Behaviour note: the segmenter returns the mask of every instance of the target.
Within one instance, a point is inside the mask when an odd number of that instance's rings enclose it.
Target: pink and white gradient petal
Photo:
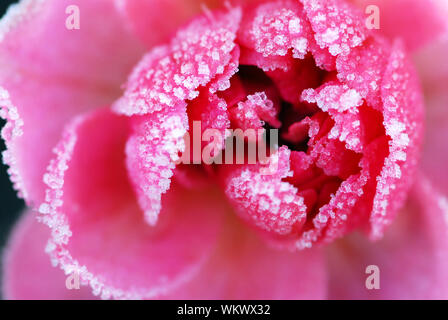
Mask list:
[[[370,242],[364,237],[358,234],[354,235],[335,244],[328,248],[329,292],[329,298],[338,299],[448,299],[448,246],[446,240],[448,236],[448,201],[435,190],[427,179],[421,177],[413,189],[406,206],[388,230],[383,239],[377,242]],[[365,282],[368,275],[365,271],[368,265],[375,265],[379,267],[380,273],[380,290],[366,290]]]
[[[57,142],[64,126],[69,119],[81,112],[111,103],[120,93],[120,88],[132,66],[137,62],[143,48],[139,42],[125,27],[112,2],[107,0],[92,1],[84,0],[25,0],[16,5],[12,6],[0,23],[0,86],[2,90],[1,107],[3,115],[10,123],[11,117],[7,113],[12,113],[16,123],[18,118],[21,126],[20,134],[13,135],[6,138],[9,151],[4,161],[11,166],[12,179],[20,193],[30,205],[43,201],[44,191],[42,176],[51,156],[51,150]],[[68,30],[66,26],[66,8],[70,5],[78,5],[80,13],[80,29]],[[15,108],[12,112],[10,106]]]

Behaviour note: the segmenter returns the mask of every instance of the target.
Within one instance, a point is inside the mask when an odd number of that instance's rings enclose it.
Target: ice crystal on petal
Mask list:
[[[114,105],[114,110],[119,113],[127,115],[142,115],[162,110],[167,107],[173,107],[186,99],[192,100],[200,93],[196,90],[201,86],[205,86],[216,76],[224,73],[226,66],[232,61],[234,54],[236,32],[241,16],[241,9],[233,9],[228,13],[220,13],[215,15],[213,21],[204,16],[195,20],[187,27],[179,31],[169,45],[158,47],[146,55],[130,76],[124,96]]]

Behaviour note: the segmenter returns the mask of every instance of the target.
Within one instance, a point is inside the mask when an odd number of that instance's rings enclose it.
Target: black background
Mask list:
[[[12,227],[22,211],[23,211],[24,205],[23,201],[17,198],[16,193],[13,189],[7,171],[7,167],[3,165],[3,161],[0,161],[0,252],[2,251],[6,243]],[[6,10],[11,3],[17,2],[18,1],[4,0],[0,0],[0,17],[3,16]],[[6,149],[3,139],[0,139],[0,152]],[[3,119],[0,119],[0,129],[4,126],[5,122]],[[1,252],[0,254],[0,261],[1,259]]]

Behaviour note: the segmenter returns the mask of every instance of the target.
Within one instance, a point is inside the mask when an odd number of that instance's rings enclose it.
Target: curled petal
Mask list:
[[[240,30],[238,34],[238,41],[247,49],[243,51],[242,62],[244,64],[256,65],[266,71],[272,71],[278,69],[282,69],[287,72],[293,64],[292,57],[302,59],[305,57],[306,53],[310,51],[313,55],[317,65],[326,70],[334,70],[334,58],[318,44],[312,35],[312,30],[309,22],[301,4],[296,1],[272,1],[262,5],[246,8],[245,13]]]
[[[307,52],[309,43],[308,38],[310,31],[310,26],[303,15],[301,6],[297,2],[289,1],[279,2],[272,2],[258,6],[253,14],[249,14],[248,24],[248,28],[241,28],[240,37],[244,45],[252,49],[266,57],[285,56],[291,48],[295,58],[303,58]]]
[[[21,124],[21,134],[10,136],[8,140],[8,151],[4,161],[9,165],[16,186],[29,204],[37,204],[43,200],[45,187],[42,182],[42,176],[51,157],[51,151],[61,133],[66,122],[75,115],[92,108],[111,103],[119,94],[119,88],[127,74],[142,52],[142,48],[137,41],[123,26],[113,4],[107,0],[92,1],[84,0],[40,1],[26,0],[12,6],[0,23],[0,84],[3,115],[10,123],[9,127]],[[66,27],[67,14],[65,9],[71,5],[78,6],[80,13],[80,29],[70,30]]]
[[[125,161],[125,147],[130,128],[127,118],[115,115],[106,110],[102,110],[76,119],[67,129],[63,138],[55,151],[57,156],[50,164],[45,179],[48,186],[46,202],[40,206],[39,219],[51,228],[51,238],[46,248],[54,263],[59,265],[66,273],[77,272],[82,282],[90,285],[94,294],[104,298],[130,299],[153,298],[170,291],[194,276],[213,248],[219,227],[220,208],[211,209],[221,199],[212,192],[205,199],[200,192],[187,192],[181,188],[173,187],[163,200],[162,215],[157,227],[151,227],[144,223],[142,214],[127,176]]]
[[[412,180],[416,169],[421,146],[423,126],[423,104],[420,87],[416,73],[406,55],[401,42],[396,42],[393,47],[385,73],[381,89],[381,94],[383,105],[384,124],[387,136],[391,138],[389,145],[389,152],[380,175],[377,179],[378,183],[370,220],[372,225],[371,238],[377,238],[381,237],[383,230],[394,218],[398,210],[403,204],[406,198],[407,192],[412,184]],[[395,190],[392,196],[391,190]]]
[[[277,111],[272,101],[268,99],[267,95],[263,92],[256,92],[255,94],[247,96],[247,100],[243,102],[239,102],[237,106],[229,110],[230,116],[233,123],[239,128],[244,130],[249,129],[262,129],[265,121],[274,127],[278,128],[281,124],[277,118]]]
[[[425,178],[420,177],[413,190],[406,206],[385,234],[385,238],[373,244],[360,235],[354,235],[335,244],[328,250],[329,256],[328,263],[330,267],[329,298],[336,299],[446,299],[448,295],[448,248],[447,244],[448,228],[447,220],[448,210],[448,201],[437,192]],[[368,276],[365,269],[370,265],[378,266],[380,290],[367,290],[366,285],[366,280]]]
[[[342,0],[302,0],[305,11],[315,34],[314,37],[319,47],[328,49],[329,53],[334,56],[342,54],[348,54],[352,48],[360,46],[366,38],[367,34],[367,30],[364,24],[365,19],[360,11],[346,1]]]
[[[353,150],[357,152],[361,152],[363,148],[361,137],[361,117],[359,107],[363,104],[363,100],[360,94],[356,90],[348,88],[348,86],[330,82],[323,85],[316,90],[312,89],[305,90],[302,96],[305,101],[312,103],[316,103],[319,108],[324,112],[328,112],[335,123],[329,134],[329,139],[336,139],[345,143],[348,149]]]
[[[74,288],[70,291],[66,285],[67,278],[61,270],[52,266],[49,258],[45,251],[45,247],[47,242],[50,237],[50,230],[43,225],[38,223],[33,212],[25,212],[14,229],[8,245],[4,253],[3,266],[4,267],[2,292],[5,299],[21,299],[19,300],[36,299],[42,300],[51,299],[93,299],[95,298],[86,287],[82,287],[78,290]]]
[[[371,106],[380,110],[381,104],[380,92],[382,80],[388,63],[388,59],[391,49],[388,42],[379,37],[374,37],[367,40],[363,46],[352,49],[348,55],[339,55],[336,62],[338,73],[338,79],[347,84],[352,88],[358,91],[367,102]]]
[[[153,226],[157,223],[158,217],[161,207],[162,194],[169,190],[172,175],[175,167],[175,163],[178,159],[178,154],[185,151],[184,136],[188,128],[188,122],[185,103],[181,103],[175,108],[167,109],[162,112],[145,116],[138,118],[132,118],[133,128],[133,133],[129,139],[126,146],[126,162],[130,178],[136,191],[139,203],[144,213],[146,222]]]
[[[234,58],[235,38],[241,15],[241,9],[233,9],[227,13],[217,13],[213,19],[203,16],[196,19],[185,28],[180,30],[170,44],[153,50],[145,56],[130,76],[124,96],[119,101],[115,103],[114,108],[117,113],[128,115],[142,115],[159,111],[165,108],[170,108],[187,99],[192,100],[199,95],[198,87],[207,85],[217,76],[226,72],[225,68]]]
[[[290,151],[285,147],[283,147],[275,153],[271,155],[266,166],[262,166],[256,165],[239,168],[225,173],[224,182],[226,186],[225,193],[240,215],[245,220],[268,232],[272,232],[278,235],[289,235],[293,232],[299,230],[306,220],[306,207],[303,197],[297,195],[298,190],[291,184],[281,180],[293,174],[291,173],[289,166]]]

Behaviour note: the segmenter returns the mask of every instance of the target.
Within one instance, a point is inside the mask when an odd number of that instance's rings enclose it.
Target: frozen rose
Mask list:
[[[445,82],[448,69],[440,67],[446,47],[442,4],[435,1],[427,9],[416,37],[408,33],[409,25],[421,10],[422,1],[379,1],[384,29],[366,29],[363,1],[290,0],[234,3],[221,8],[211,1],[205,13],[197,13],[197,2],[167,1],[163,3],[123,1],[78,1],[82,22],[80,30],[65,30],[65,1],[23,1],[5,17],[0,28],[1,49],[0,98],[2,114],[8,121],[2,133],[8,147],[4,157],[16,188],[31,209],[18,225],[6,253],[4,292],[8,298],[92,298],[91,293],[102,298],[277,298],[438,298],[448,296],[446,201],[432,184],[445,193],[443,158],[447,153],[442,134],[447,131]],[[230,165],[196,165],[176,164],[182,153],[187,151],[184,137],[191,132],[193,121],[201,121],[203,129],[245,129],[278,128],[280,135],[280,147],[271,146],[269,163]],[[369,292],[365,287],[365,267],[373,263],[381,268],[382,290]],[[90,290],[67,291],[62,272],[50,266],[49,259],[68,275],[76,274]],[[424,110],[428,111],[427,138],[423,145]],[[277,170],[263,175],[260,169],[275,162]],[[412,50],[419,69],[415,70],[408,50]],[[177,31],[178,26],[196,14],[200,14]],[[401,8],[402,16],[397,20],[392,12]],[[223,154],[230,151],[220,142]],[[123,94],[119,88],[127,79]],[[425,91],[422,96],[419,75]],[[418,166],[421,153],[424,165]]]

